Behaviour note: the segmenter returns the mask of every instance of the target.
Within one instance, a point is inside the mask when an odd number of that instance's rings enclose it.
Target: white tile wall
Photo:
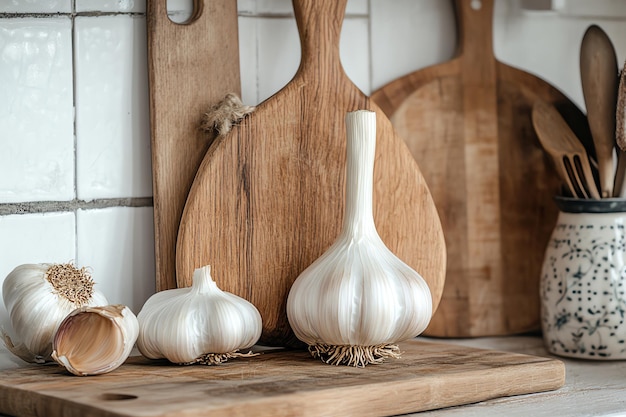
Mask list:
[[[95,210],[77,210],[77,264],[92,266],[92,276],[100,291],[104,293],[110,303],[127,305],[137,314],[148,297],[155,292],[155,273],[153,244],[154,236],[151,207],[115,207]]]
[[[145,13],[146,9],[146,0],[75,0],[75,4],[76,12],[88,12],[92,11],[105,12],[136,13]]]
[[[245,14],[278,15],[287,15],[293,13],[293,8],[290,0],[238,0],[238,8],[240,12]],[[368,11],[368,0],[349,0],[346,9],[346,14],[366,14]]]
[[[243,102],[256,104],[260,102],[256,86],[258,82],[258,62],[257,43],[258,19],[251,17],[241,17],[238,24],[239,32],[239,46],[241,81],[241,98]]]
[[[373,0],[371,15],[380,17],[371,21],[372,89],[377,89],[395,79],[424,67],[448,60],[452,57],[456,46],[456,31],[454,25],[454,12],[452,6],[452,2],[436,0],[396,0],[392,2],[381,0]]]
[[[76,260],[77,264],[91,266],[99,286],[113,302],[129,304],[136,312],[154,289],[154,269],[152,207],[139,197],[151,197],[145,14],[146,0],[1,0],[0,5],[0,214],[0,275],[0,282],[15,265],[27,262]],[[341,58],[347,75],[367,94],[399,76],[451,58],[457,45],[452,0],[349,0],[341,41]],[[521,0],[497,0],[494,27],[494,50],[498,59],[541,76],[559,87],[583,107],[578,70],[579,42],[586,27],[593,22],[603,27],[613,40],[621,62],[626,58],[626,1],[598,0],[593,4],[610,5],[611,14],[590,16],[558,11],[525,11],[520,8]],[[238,0],[242,98],[253,105],[275,93],[291,79],[299,64],[299,42],[289,0]],[[168,0],[173,15],[185,16],[191,0]],[[24,207],[39,214],[6,214],[21,212]],[[0,308],[0,323],[7,318]],[[130,201],[144,207],[127,207]]]
[[[278,91],[287,84],[297,71],[300,61],[300,43],[294,18],[282,18],[268,17],[256,19],[256,32],[254,37],[256,41],[256,57],[258,64],[256,71],[258,102],[263,101]],[[340,43],[340,50],[341,60],[347,75],[363,92],[370,93],[370,79],[368,18],[364,16],[351,16],[344,20]],[[253,78],[248,76],[249,67],[242,67],[242,79]],[[246,19],[242,19],[249,25]]]
[[[59,12],[64,13],[69,13],[71,10],[71,0],[2,0],[0,3],[0,13],[55,13]]]
[[[97,17],[76,17],[75,22],[75,73],[77,157],[77,191],[79,199],[88,200],[103,198],[150,196],[152,191],[148,96],[146,35],[145,16],[114,15]]]
[[[12,202],[73,199],[74,193],[74,160],[71,21],[68,17],[45,18],[0,19],[0,146],[0,203]]]
[[[509,3],[501,1],[497,3],[494,31],[494,48],[497,57],[504,62],[537,75],[559,88],[584,110],[585,108],[580,81],[579,60],[580,44],[585,31],[590,24],[599,24],[612,40],[618,56],[618,63],[622,64],[626,58],[626,19],[600,19],[592,17],[563,15],[551,12],[526,12],[513,8]],[[611,4],[611,0],[602,0],[597,2]],[[622,2],[622,9],[626,12],[626,2]]]

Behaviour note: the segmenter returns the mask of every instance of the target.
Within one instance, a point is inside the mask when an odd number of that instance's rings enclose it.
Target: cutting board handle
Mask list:
[[[340,66],[340,59],[339,50],[341,30],[347,4],[347,0],[293,0],[293,7],[301,42],[302,58],[300,70],[308,68],[318,68],[331,64]]]
[[[475,62],[484,62],[495,61],[495,56],[493,50],[493,16],[494,0],[455,0],[455,8],[458,31],[458,46],[457,55],[469,58],[468,66]]]
[[[199,22],[204,22],[207,26],[211,21],[215,21],[220,19],[222,15],[222,10],[211,10],[211,8],[222,7],[218,4],[211,4],[214,3],[221,3],[219,2],[213,2],[210,0],[193,0],[193,11],[191,15],[186,21],[181,23],[173,22],[167,14],[167,4],[169,0],[148,0],[147,3],[148,13],[147,17],[164,24],[169,24],[181,27],[181,30],[192,25],[197,26]],[[205,12],[205,8],[210,10]]]

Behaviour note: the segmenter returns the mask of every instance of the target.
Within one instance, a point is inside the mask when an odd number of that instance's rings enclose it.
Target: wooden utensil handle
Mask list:
[[[339,48],[341,31],[347,0],[324,1],[320,0],[293,0],[294,12],[300,36],[302,52],[301,70],[309,65],[318,66],[322,64],[333,63],[340,64]]]
[[[463,55],[470,58],[467,63],[469,65],[479,65],[488,64],[492,61],[495,61],[495,56],[493,52],[493,12],[494,4],[493,0],[455,0],[455,8],[458,31],[457,35],[458,39],[457,55]]]
[[[148,16],[159,21],[166,22],[173,25],[182,26],[190,25],[200,19],[201,15],[205,17],[203,18],[207,20],[217,18],[217,16],[211,18],[211,15],[217,15],[214,13],[204,13],[204,7],[206,2],[210,2],[210,0],[193,0],[193,12],[186,22],[178,23],[172,21],[167,14],[167,4],[168,0],[149,0],[147,6],[149,11]]]

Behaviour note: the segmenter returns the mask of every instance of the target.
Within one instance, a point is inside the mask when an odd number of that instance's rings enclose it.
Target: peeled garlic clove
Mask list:
[[[330,364],[343,364],[362,367],[370,363],[380,363],[386,358],[398,357],[400,352],[395,343],[417,336],[426,329],[432,315],[431,293],[424,279],[388,249],[376,231],[372,209],[376,121],[375,112],[357,111],[346,115],[347,135],[347,158],[346,201],[344,221],[340,235],[330,248],[298,277],[291,288],[287,302],[288,320],[296,336],[308,345],[311,354]]]
[[[16,267],[5,279],[3,285],[3,300],[9,314],[16,337],[14,341],[3,331],[3,336],[7,348],[25,361],[41,363],[51,361],[52,341],[54,333],[58,325],[70,312],[82,306],[108,305],[105,295],[94,289],[94,283],[87,268],[77,268],[71,264],[47,264],[26,264]]]
[[[111,305],[99,307],[84,307],[77,309],[68,315],[60,324],[54,336],[52,358],[73,374],[80,376],[95,375],[111,372],[123,364],[130,354],[139,333],[139,325],[136,317],[128,307],[121,305]]]
[[[220,290],[210,276],[210,265],[194,270],[192,287],[167,290],[155,294],[147,300],[138,316],[140,331],[137,346],[142,355],[150,359],[165,358],[174,363],[183,364],[203,363],[209,365],[221,363],[233,357],[248,356],[237,351],[252,347],[260,338],[262,326],[260,313],[251,303],[233,294]]]

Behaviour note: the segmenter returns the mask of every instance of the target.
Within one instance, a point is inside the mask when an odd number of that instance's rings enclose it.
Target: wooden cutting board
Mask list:
[[[339,58],[339,41],[346,0],[293,0],[302,45],[301,64],[295,76],[283,89],[267,100],[228,134],[215,140],[203,160],[189,194],[181,222],[177,247],[177,280],[179,287],[190,286],[194,268],[212,264],[212,275],[219,287],[247,299],[259,309],[263,320],[261,344],[273,346],[299,345],[288,324],[285,308],[289,289],[297,276],[326,250],[339,234],[343,218],[346,151],[345,114],[358,109],[369,109],[377,112],[377,138],[374,180],[374,217],[381,238],[394,253],[420,273],[429,284],[435,309],[441,296],[445,273],[445,242],[436,209],[418,166],[402,139],[398,137],[385,115],[345,75]]]
[[[471,403],[499,397],[554,390],[564,385],[565,371],[563,363],[555,359],[427,342],[411,341],[401,344],[402,358],[362,369],[327,365],[311,358],[307,352],[293,351],[269,353],[247,360],[235,360],[215,367],[195,366],[183,367],[134,357],[112,373],[93,377],[77,377],[56,366],[31,366],[4,372],[0,384],[0,412],[18,416],[77,417],[155,417],[159,416],[178,417],[195,415],[212,416],[254,416],[261,417],[338,415],[363,417],[396,415]]]
[[[229,92],[240,94],[240,81],[238,43],[237,0],[195,0],[195,12],[187,24],[174,24],[167,16],[167,0],[147,1],[147,18],[149,63],[150,111],[152,142],[152,163],[155,230],[156,288],[159,291],[176,287],[175,270],[175,248],[180,219],[186,198],[197,169],[213,138],[199,129],[202,115]]]
[[[559,192],[560,180],[535,135],[531,120],[532,103],[538,98],[554,104],[572,125],[591,151],[592,147],[584,116],[577,107],[555,88],[541,79],[497,61],[492,48],[493,0],[482,0],[480,9],[472,9],[472,0],[456,0],[459,48],[454,60],[418,71],[392,82],[374,93],[372,97],[390,118],[399,135],[403,137],[422,170],[439,211],[445,234],[448,254],[446,283],[441,304],[426,333],[433,336],[466,337],[521,333],[539,328],[539,280],[544,251],[558,212],[551,198]]]

